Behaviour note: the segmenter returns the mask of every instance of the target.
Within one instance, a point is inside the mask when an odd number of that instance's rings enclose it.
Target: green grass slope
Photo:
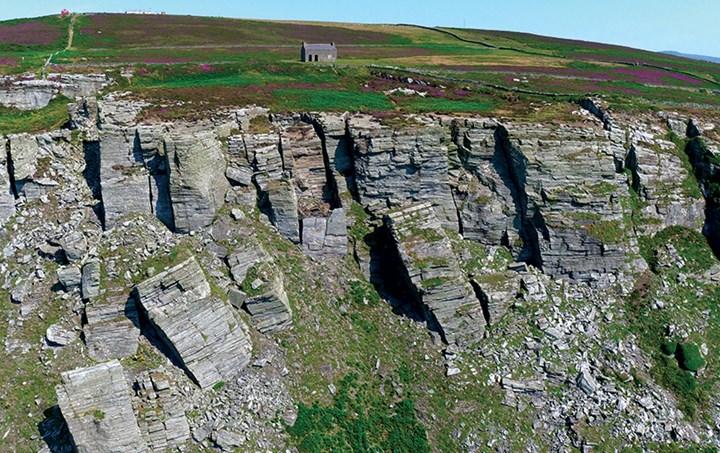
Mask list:
[[[72,27],[68,17],[49,17],[0,22],[0,74],[38,71],[52,54],[50,71],[91,72],[133,67],[133,76],[119,85],[153,101],[163,100],[165,111],[150,113],[170,118],[230,105],[241,103],[262,103],[276,110],[358,110],[377,111],[477,113],[518,116],[525,105],[550,101],[571,101],[587,95],[603,95],[614,108],[649,109],[716,109],[720,108],[720,65],[618,46],[509,32],[396,25],[269,21],[166,15],[91,14],[74,16]],[[336,65],[305,65],[298,62],[300,42],[337,42],[340,56]],[[413,77],[414,83],[387,79],[386,74]],[[186,109],[166,106],[171,101],[182,101]],[[65,49],[70,27],[73,32],[72,47]],[[396,88],[408,88],[422,94],[404,94]]]

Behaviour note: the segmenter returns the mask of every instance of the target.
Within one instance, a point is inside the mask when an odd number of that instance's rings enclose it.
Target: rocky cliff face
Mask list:
[[[611,435],[712,444],[717,426],[692,424],[678,415],[675,399],[655,384],[624,377],[650,372],[641,334],[633,331],[637,306],[624,307],[622,298],[648,301],[659,311],[710,298],[720,272],[711,264],[697,271],[679,243],[648,244],[676,230],[693,239],[701,230],[719,250],[718,148],[711,129],[676,114],[614,115],[589,103],[577,122],[542,124],[486,118],[452,118],[429,115],[382,118],[353,113],[272,115],[258,107],[220,113],[210,121],[142,124],[137,119],[145,105],[114,95],[100,100],[82,99],[69,107],[71,130],[0,137],[5,152],[0,159],[0,217],[5,223],[3,285],[18,308],[19,324],[11,323],[4,347],[9,355],[33,348],[16,331],[44,312],[43,297],[63,302],[44,331],[45,351],[73,351],[75,371],[64,373],[56,397],[77,451],[157,451],[195,443],[231,451],[257,441],[270,450],[287,445],[279,414],[291,423],[297,414],[288,388],[307,386],[300,363],[285,364],[284,357],[342,324],[350,330],[329,340],[338,356],[355,327],[372,336],[360,307],[373,307],[371,293],[385,297],[395,312],[384,321],[390,330],[412,318],[413,348],[422,348],[426,364],[452,380],[460,374],[474,391],[504,394],[503,406],[533,413],[532,428],[550,433],[547,448],[562,450],[603,436],[582,427],[583,419],[599,430],[632,417],[632,433],[613,426]],[[689,342],[712,336],[714,327],[684,315],[663,324],[667,336]],[[464,440],[467,450],[481,450],[482,429],[473,424]],[[680,284],[684,301],[647,289],[655,278],[669,294]],[[318,365],[321,375],[332,377],[348,364]],[[58,428],[47,443],[57,449],[65,429]],[[493,434],[504,446],[513,445],[507,432]],[[399,399],[406,382],[391,384]],[[373,373],[386,374],[378,355]],[[439,422],[423,411],[429,429]],[[79,360],[86,354],[101,366]]]

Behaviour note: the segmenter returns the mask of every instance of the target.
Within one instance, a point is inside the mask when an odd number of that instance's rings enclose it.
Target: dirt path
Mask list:
[[[76,19],[76,15],[72,15],[68,28],[68,38],[66,47],[61,51],[55,52],[48,57],[43,66],[41,72],[43,80],[47,78],[47,69],[52,62],[52,59],[61,52],[66,51],[71,49],[73,41],[74,33],[74,27]]]
[[[77,16],[73,14],[68,28],[68,41],[65,50],[70,50],[72,47],[74,35],[74,27],[76,20]]]

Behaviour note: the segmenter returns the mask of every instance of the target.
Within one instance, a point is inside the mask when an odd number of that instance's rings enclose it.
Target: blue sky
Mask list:
[[[577,0],[366,0],[359,1],[325,0],[203,0],[6,0],[0,0],[0,19],[27,17],[56,13],[65,8],[78,12],[119,12],[129,9],[150,9],[167,13],[266,19],[282,19],[380,23],[406,23],[520,31],[553,36],[611,43],[657,51],[672,50],[720,57],[720,0],[603,0],[599,1]]]

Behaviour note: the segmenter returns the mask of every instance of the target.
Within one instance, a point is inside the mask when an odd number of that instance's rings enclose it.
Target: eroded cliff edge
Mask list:
[[[629,437],[637,441],[712,443],[718,428],[717,387],[705,403],[706,419],[690,420],[678,410],[684,403],[650,370],[654,365],[622,299],[649,302],[651,310],[674,315],[660,321],[667,341],[705,345],[704,360],[712,367],[712,351],[707,344],[717,328],[711,321],[717,302],[708,288],[717,285],[718,269],[711,255],[697,268],[677,237],[703,234],[718,249],[717,145],[712,125],[671,113],[601,116],[578,107],[576,122],[535,123],[487,118],[409,115],[386,118],[363,114],[304,113],[277,115],[257,107],[222,112],[204,122],[138,123],[144,104],[111,95],[99,101],[87,97],[70,106],[70,128],[37,135],[18,134],[0,138],[5,147],[0,213],[8,226],[4,235],[5,282],[21,321],[48,311],[41,299],[46,293],[63,301],[43,339],[52,354],[86,351],[116,376],[120,359],[130,391],[117,384],[118,395],[129,392],[137,422],[132,441],[154,451],[192,441],[229,450],[252,440],[273,448],[288,441],[277,414],[292,422],[297,413],[288,389],[318,370],[285,365],[285,356],[299,353],[287,339],[309,345],[313,335],[355,325],[361,313],[346,300],[367,282],[394,309],[385,322],[408,322],[426,353],[427,366],[449,379],[468,378],[492,393],[502,389],[504,406],[531,412],[532,427],[553,433],[542,445],[558,448],[598,441],[602,435],[580,425],[611,429],[610,438]],[[88,429],[106,424],[100,402],[68,423],[72,440],[92,438]],[[62,411],[93,389],[83,388],[75,395],[67,379],[95,373],[95,368],[64,375]],[[6,342],[7,353],[32,351],[32,344],[13,334],[23,328],[12,323]],[[323,365],[322,377],[332,385],[348,364]],[[469,450],[481,448],[482,428],[475,427],[463,438]],[[134,369],[130,362],[151,350],[159,363]],[[661,290],[642,299],[643,279],[658,279]],[[696,291],[696,300],[676,303],[675,286]],[[267,407],[249,419],[242,415],[257,401]],[[504,445],[513,445],[508,433],[494,433]],[[61,435],[49,439],[53,448],[69,440]],[[90,365],[76,358],[65,360],[74,367]],[[432,435],[431,412],[421,412]],[[328,294],[310,293],[307,289],[320,286]],[[671,237],[666,243],[648,243],[657,237]],[[621,386],[631,376],[634,387]],[[629,429],[616,427],[632,419]]]

